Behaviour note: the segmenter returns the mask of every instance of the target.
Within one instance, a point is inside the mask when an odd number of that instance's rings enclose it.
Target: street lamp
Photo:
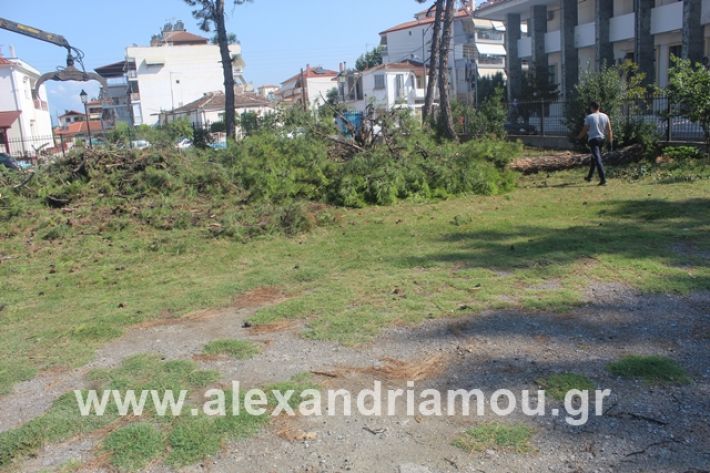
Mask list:
[[[85,115],[85,119],[87,127],[87,131],[89,139],[89,148],[93,149],[92,138],[91,136],[90,125],[88,110],[88,94],[82,89],[79,95],[82,103],[84,105]]]

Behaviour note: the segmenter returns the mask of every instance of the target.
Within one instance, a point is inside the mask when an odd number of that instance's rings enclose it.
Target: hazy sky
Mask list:
[[[343,61],[353,64],[358,55],[379,43],[379,32],[398,23],[410,20],[415,12],[423,8],[413,0],[257,0],[234,8],[228,0],[228,29],[236,34],[241,42],[246,63],[246,79],[256,85],[282,82],[307,63],[333,68]],[[182,0],[0,0],[0,16],[65,36],[71,44],[84,51],[87,70],[123,59],[126,47],[133,44],[146,45],[167,21],[183,20],[188,30],[199,33],[189,6]],[[65,63],[64,49],[0,29],[0,46],[7,57],[9,45],[14,45],[18,56],[44,73]],[[52,116],[66,109],[81,109],[78,93],[84,87],[91,96],[98,94],[98,86],[85,83],[69,83],[47,82]]]

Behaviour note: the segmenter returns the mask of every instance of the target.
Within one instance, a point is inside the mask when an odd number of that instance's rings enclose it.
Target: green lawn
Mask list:
[[[199,229],[162,231],[147,227],[113,228],[98,234],[84,234],[75,226],[68,229],[65,238],[45,240],[9,223],[0,228],[0,276],[5,284],[0,299],[3,342],[0,346],[0,392],[7,391],[17,381],[33,377],[38,370],[81,365],[90,360],[95,349],[133,324],[160,317],[175,317],[197,309],[229,305],[236,295],[259,286],[278,286],[293,296],[285,303],[259,311],[252,320],[258,324],[285,318],[307,319],[306,336],[352,344],[364,342],[392,323],[413,324],[427,318],[465,314],[485,308],[515,307],[566,311],[579,302],[586,286],[593,280],[622,282],[646,291],[685,292],[710,287],[710,180],[664,185],[646,178],[631,182],[613,180],[606,189],[582,184],[582,171],[522,179],[518,190],[507,196],[459,198],[431,203],[403,203],[391,207],[342,210],[337,224],[292,238],[270,237],[243,244],[223,239],[207,240]],[[68,219],[57,209],[56,219]]]

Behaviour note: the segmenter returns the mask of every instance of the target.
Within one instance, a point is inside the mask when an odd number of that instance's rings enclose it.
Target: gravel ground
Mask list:
[[[488,395],[498,389],[538,389],[535,381],[552,373],[570,371],[583,374],[613,393],[605,402],[605,414],[579,427],[568,426],[561,417],[550,416],[530,418],[514,412],[505,422],[523,422],[535,429],[532,453],[516,454],[494,451],[470,454],[451,446],[453,439],[465,429],[494,417],[410,417],[403,414],[382,418],[351,416],[278,418],[257,437],[228,444],[219,455],[182,472],[233,472],[322,473],[339,472],[400,473],[475,472],[660,472],[697,473],[710,470],[710,293],[698,293],[688,296],[640,295],[620,285],[597,285],[589,288],[588,304],[567,314],[502,311],[427,322],[416,329],[396,327],[366,346],[352,348],[300,338],[298,324],[281,331],[258,333],[241,325],[259,306],[280,301],[277,293],[223,312],[206,312],[176,323],[137,328],[103,348],[91,364],[71,372],[47,374],[17,386],[14,392],[4,397],[0,414],[0,431],[9,429],[42,413],[59,394],[84,385],[84,376],[90,368],[114,366],[131,354],[153,352],[170,359],[196,358],[203,367],[221,371],[224,383],[237,379],[244,387],[280,381],[305,371],[314,371],[324,386],[351,389],[371,388],[375,379],[383,379],[386,387],[406,388],[405,381],[392,373],[393,366],[418,377],[416,389],[481,389]],[[607,373],[606,363],[628,354],[657,354],[676,359],[694,380],[685,386],[658,386],[616,378]],[[95,434],[76,438],[62,444],[48,446],[21,466],[22,472],[53,471],[72,458],[90,463],[101,437]],[[265,352],[251,360],[203,359],[197,356],[206,342],[218,338],[246,338],[265,343]],[[172,470],[156,464],[147,472],[166,473]],[[104,471],[100,466],[88,463],[84,471]]]

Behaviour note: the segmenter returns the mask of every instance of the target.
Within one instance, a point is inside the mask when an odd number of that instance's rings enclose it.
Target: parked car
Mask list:
[[[524,123],[517,122],[513,123],[509,122],[504,125],[507,134],[512,135],[535,135],[538,133],[536,128],[532,125]]]
[[[151,147],[151,143],[146,140],[135,140],[131,142],[131,146],[132,148],[141,150],[146,149]]]
[[[192,148],[193,144],[192,140],[185,138],[177,142],[176,147],[177,149],[182,150]]]
[[[0,153],[0,165],[8,169],[18,171],[22,169],[20,165],[8,155],[4,153]]]

